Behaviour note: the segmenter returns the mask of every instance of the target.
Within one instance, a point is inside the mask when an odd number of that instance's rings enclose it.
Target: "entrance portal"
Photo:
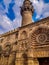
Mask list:
[[[40,65],[49,65],[49,58],[38,58],[39,64]]]

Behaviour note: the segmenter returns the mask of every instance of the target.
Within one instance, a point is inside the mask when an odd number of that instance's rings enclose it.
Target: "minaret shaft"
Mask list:
[[[32,13],[28,11],[24,11],[24,13],[22,17],[22,26],[32,23]]]
[[[27,25],[33,22],[32,21],[33,10],[34,12],[32,4],[30,1],[31,0],[25,0],[23,3],[22,7],[21,8],[22,21],[22,26]]]

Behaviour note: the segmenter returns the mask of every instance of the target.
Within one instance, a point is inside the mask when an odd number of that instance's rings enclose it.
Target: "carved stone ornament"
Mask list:
[[[38,34],[38,36],[36,38],[37,42],[40,43],[45,43],[47,39],[47,35],[45,34]]]
[[[36,43],[37,44],[38,43],[43,44],[44,42],[44,44],[49,42],[49,29],[47,28],[38,28],[38,29],[34,31],[31,35],[31,40],[33,44]]]
[[[11,49],[11,45],[8,43],[6,43],[3,51],[4,56],[7,57],[9,56]]]

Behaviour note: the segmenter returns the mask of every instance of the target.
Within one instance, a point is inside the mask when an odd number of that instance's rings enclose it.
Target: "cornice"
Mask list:
[[[17,32],[19,31],[19,28],[15,28],[17,29],[12,30],[0,35],[0,37],[4,37]]]

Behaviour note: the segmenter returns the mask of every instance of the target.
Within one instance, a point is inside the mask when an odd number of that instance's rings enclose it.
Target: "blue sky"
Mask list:
[[[21,22],[22,18],[20,14],[20,5],[21,7],[24,0],[0,0],[0,34],[2,34],[10,30],[14,30],[12,29],[17,28],[21,26]],[[39,20],[49,16],[49,0],[32,0],[30,1],[34,4],[32,4],[34,7],[34,15],[32,17],[33,22],[35,22]]]

